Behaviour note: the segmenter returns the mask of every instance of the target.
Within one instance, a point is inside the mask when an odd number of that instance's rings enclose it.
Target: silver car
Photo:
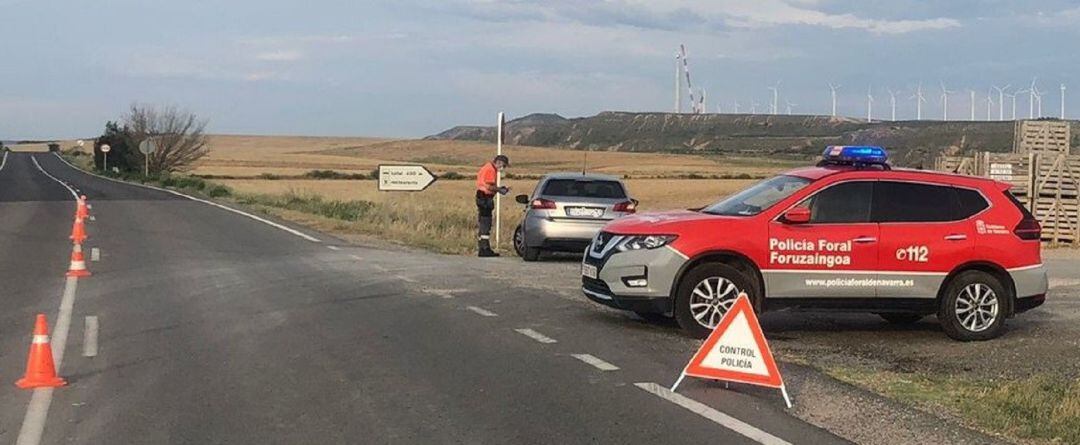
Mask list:
[[[540,180],[531,196],[523,194],[515,196],[517,202],[526,205],[525,216],[514,232],[514,248],[525,261],[536,261],[543,252],[555,251],[572,252],[583,252],[600,229],[608,222],[616,218],[635,213],[638,202],[628,196],[625,185],[616,177],[607,175],[574,173],[554,173],[545,176]]]

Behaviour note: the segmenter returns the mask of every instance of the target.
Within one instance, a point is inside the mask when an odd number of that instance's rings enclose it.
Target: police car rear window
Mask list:
[[[549,196],[572,197],[602,198],[607,199],[621,199],[626,198],[626,193],[619,181],[599,180],[557,179],[552,179],[546,183],[541,194]]]
[[[959,219],[967,218],[980,212],[989,206],[984,197],[978,192],[973,190],[960,188],[953,188],[956,192],[959,208]]]

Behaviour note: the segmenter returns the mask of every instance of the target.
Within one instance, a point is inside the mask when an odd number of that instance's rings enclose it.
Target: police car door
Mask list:
[[[880,223],[881,248],[879,252],[880,270],[879,296],[898,298],[935,298],[940,287],[949,272],[970,258],[974,236],[972,223],[964,221],[961,213],[958,192],[952,186],[910,182],[880,181],[875,189],[873,220]]]
[[[878,224],[870,221],[870,210],[875,180],[853,180],[827,186],[795,206],[809,208],[810,220],[805,223],[792,223],[781,216],[770,223],[768,261],[762,272],[766,282],[766,295],[771,298],[855,298],[876,296],[875,280],[878,261]]]

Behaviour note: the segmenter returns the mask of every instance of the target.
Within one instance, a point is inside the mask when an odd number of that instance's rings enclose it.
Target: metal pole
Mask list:
[[[499,247],[500,240],[501,220],[501,194],[496,192],[495,199],[495,215],[494,213],[495,225],[494,241],[495,249]],[[502,155],[504,116],[503,112],[498,113],[497,138],[497,155]],[[501,188],[501,171],[497,171],[496,182],[496,186]]]
[[[144,154],[144,177],[148,179],[148,166],[149,154]]]
[[[104,152],[103,155],[104,170],[107,172],[108,172],[107,163],[107,152]]]

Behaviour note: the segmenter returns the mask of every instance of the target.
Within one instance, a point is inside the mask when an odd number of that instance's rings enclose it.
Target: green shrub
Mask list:
[[[450,171],[445,173],[440,176],[441,179],[450,180],[455,180],[466,179],[465,176],[454,171]]]
[[[231,190],[227,187],[222,185],[216,184],[211,184],[203,191],[208,197],[215,198],[222,197],[231,195]]]

